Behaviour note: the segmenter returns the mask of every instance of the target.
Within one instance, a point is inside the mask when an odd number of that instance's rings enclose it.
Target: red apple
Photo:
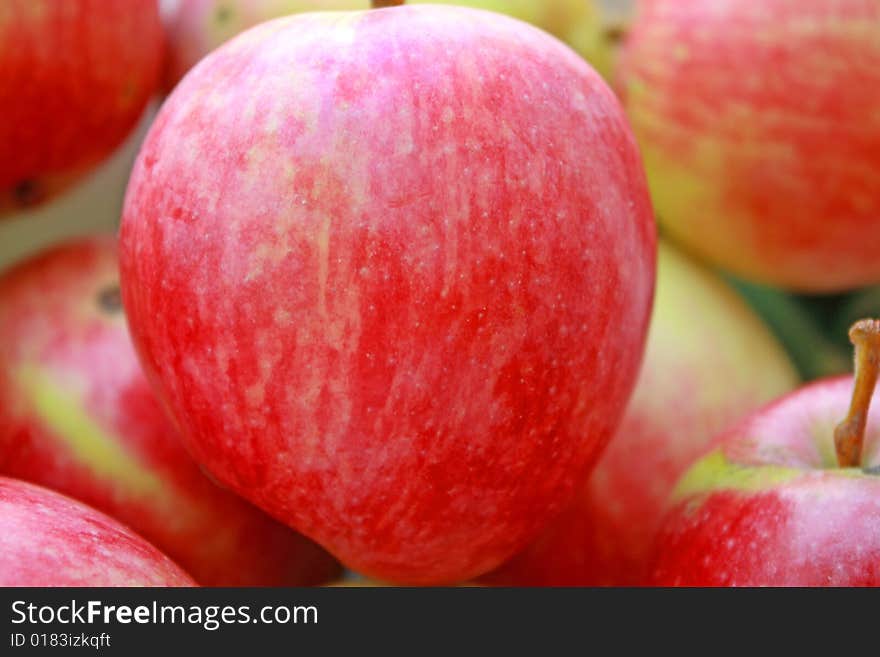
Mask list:
[[[0,477],[0,586],[59,587],[82,586],[190,586],[194,584],[188,575],[157,549],[116,521],[80,503],[43,488],[17,480]]]
[[[618,82],[644,155],[657,215],[671,237],[699,256],[750,279],[805,291],[834,291],[880,281],[880,63],[880,1],[855,0],[644,0],[623,49]]]
[[[526,544],[569,499],[620,419],[638,369],[651,304],[655,261],[655,229],[637,147],[613,94],[581,58],[541,30],[500,15],[460,7],[406,6],[355,13],[302,14],[261,24],[204,58],[167,99],[141,150],[126,197],[121,236],[122,292],[136,344],[152,380],[176,418],[192,453],[218,480],[327,547],[350,567],[374,578],[416,584],[460,581],[490,570]]]
[[[653,545],[669,495],[682,472],[705,450],[708,439],[728,425],[796,386],[798,378],[783,348],[746,304],[718,277],[666,245],[661,245],[658,267],[657,290],[645,357],[634,394],[622,423],[575,500],[533,545],[486,579],[493,583],[541,586],[574,585],[641,585],[649,574]]]
[[[850,377],[827,379],[804,388],[763,409],[722,436],[718,444],[686,473],[676,488],[671,509],[659,537],[653,582],[660,585],[733,586],[851,586],[880,584],[880,418],[866,419],[880,363],[880,320],[867,320],[857,323],[849,333],[857,349],[855,387]],[[845,416],[846,420],[835,429],[834,421]]]
[[[205,585],[298,585],[322,583],[339,573],[334,561],[320,548],[237,497],[213,484],[189,457],[151,391],[137,361],[120,305],[116,251],[111,239],[94,239],[58,247],[6,273],[0,280],[0,473],[38,483],[76,498],[124,522],[172,557]]]
[[[163,48],[162,28],[156,0],[4,0],[0,5],[0,214],[39,203],[60,191],[112,152],[135,125],[159,81]]]

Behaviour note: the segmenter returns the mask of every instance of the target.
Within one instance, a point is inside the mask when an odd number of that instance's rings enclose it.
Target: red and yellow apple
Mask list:
[[[198,461],[227,486],[320,543],[353,569],[373,578],[412,584],[459,582],[494,568],[528,543],[568,501],[614,430],[634,384],[643,348],[653,292],[656,235],[639,151],[616,99],[598,75],[569,48],[532,26],[498,14],[448,6],[406,6],[362,12],[301,14],[263,24],[240,35],[204,59],[169,96],[144,143],[128,188],[121,232],[122,294],[133,337],[149,376]]]
[[[880,2],[852,0],[643,0],[622,52],[617,83],[643,152],[657,216],[669,236],[692,252],[747,279],[802,291],[834,291],[880,282],[880,56]]]
[[[694,586],[880,586],[880,417],[867,417],[880,363],[880,321],[868,320],[856,323],[850,333],[857,350],[855,382],[852,377],[827,379],[807,386],[761,410],[725,433],[687,472],[676,487],[671,508],[660,532],[652,582],[661,585]]]
[[[53,587],[86,586],[193,586],[191,578],[161,552],[118,522],[78,502],[46,489],[17,480],[0,477],[0,586]]]
[[[0,5],[0,215],[35,205],[60,192],[106,157],[132,130],[159,82],[163,51],[162,27],[156,0],[4,0]]]
[[[723,428],[797,385],[797,376],[782,347],[745,303],[717,276],[661,242],[658,265],[657,290],[645,357],[634,394],[622,423],[573,503],[546,529],[535,543],[485,580],[512,585],[643,585],[650,572],[653,545],[668,497],[682,473],[704,451],[708,440]]]
[[[117,260],[114,242],[108,238],[65,244],[28,261],[0,277],[0,473],[37,483],[78,499],[122,521],[159,547],[204,585],[299,585],[323,583],[338,573],[336,562],[316,545],[210,481],[188,455],[150,389],[136,358],[120,305]]]
[[[264,21],[294,13],[337,10],[365,10],[371,7],[370,0],[177,0],[166,17],[169,47],[165,84],[168,91],[204,56],[237,34]],[[597,0],[435,0],[410,0],[409,4],[452,4],[484,9],[506,14],[531,23],[562,39],[590,62],[603,76],[609,72],[621,25],[629,12],[608,10],[607,3]]]

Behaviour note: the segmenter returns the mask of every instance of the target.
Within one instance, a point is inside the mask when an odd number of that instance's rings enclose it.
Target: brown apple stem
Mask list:
[[[371,5],[374,9],[387,7],[400,6],[404,4],[406,0],[372,0]]]
[[[872,319],[864,319],[854,323],[849,332],[849,337],[855,349],[855,377],[853,394],[847,417],[835,428],[834,441],[839,467],[858,467],[861,462],[866,424],[869,408],[880,370],[880,320]]]
[[[618,50],[626,38],[631,26],[634,22],[637,9],[636,0],[616,0],[612,3],[598,3],[598,7],[601,11],[602,36],[608,45]]]

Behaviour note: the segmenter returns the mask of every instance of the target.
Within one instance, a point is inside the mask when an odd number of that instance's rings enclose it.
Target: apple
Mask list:
[[[579,56],[544,32],[506,16],[461,7],[403,6],[353,13],[310,13],[269,21],[240,35],[204,59],[169,96],[145,141],[128,186],[120,237],[122,295],[141,360],[197,460],[225,485],[320,543],[352,569],[375,579],[414,584],[459,582],[491,570],[527,544],[569,499],[617,425],[634,384],[644,344],[653,292],[656,234],[644,174],[634,139],[613,93]]]
[[[118,519],[155,544],[204,585],[315,585],[336,576],[340,569],[332,558],[311,542],[210,481],[187,454],[172,425],[163,412],[139,366],[120,305],[117,258],[113,239],[94,238],[59,246],[16,267],[0,277],[0,474],[34,482],[78,499]]]
[[[621,52],[617,83],[643,152],[657,215],[667,235],[696,255],[750,280],[804,292],[833,292],[880,281],[880,143],[880,2],[853,0],[644,0]]]
[[[680,475],[704,450],[709,437],[774,398],[797,387],[797,376],[784,350],[750,308],[719,277],[662,242],[658,262],[657,290],[645,357],[636,388],[621,425],[573,503],[554,521],[528,549],[484,579],[491,584],[553,586],[643,585],[649,575],[653,545],[669,495]]]
[[[339,10],[364,10],[370,7],[370,0],[177,0],[165,15],[169,45],[169,51],[165,74],[165,88],[169,91],[203,57],[229,39],[248,28],[270,19],[301,12]],[[627,23],[629,3],[613,5],[601,0],[433,0],[430,4],[452,4],[484,9],[506,14],[531,23],[562,39],[588,60],[603,75],[608,75],[622,27]],[[409,4],[428,3],[428,0]]]
[[[51,587],[92,586],[169,586],[178,587],[195,585],[190,577],[156,548],[118,522],[78,502],[46,489],[14,479],[0,477],[0,586]]]
[[[37,205],[64,190],[113,151],[132,130],[159,82],[163,52],[162,27],[156,0],[4,0],[0,5],[0,215]]]
[[[880,363],[880,320],[864,320],[855,324],[849,333],[856,348],[856,377],[829,378],[801,389],[759,411],[722,435],[714,446],[692,466],[677,485],[670,510],[660,532],[652,581],[658,585],[697,586],[833,586],[880,585],[880,420],[867,418]],[[846,419],[835,428],[835,419]]]

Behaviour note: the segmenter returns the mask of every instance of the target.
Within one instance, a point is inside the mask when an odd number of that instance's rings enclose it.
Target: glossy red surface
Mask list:
[[[243,34],[205,59],[171,94],[145,143],[129,187],[121,235],[123,294],[137,348],[194,454],[218,479],[327,547],[348,565],[373,577],[414,583],[458,581],[485,572],[521,548],[570,497],[618,422],[641,358],[654,281],[655,229],[638,151],[617,101],[598,76],[574,53],[535,28],[497,15],[452,7],[408,7],[353,14],[304,15],[268,23]]]

